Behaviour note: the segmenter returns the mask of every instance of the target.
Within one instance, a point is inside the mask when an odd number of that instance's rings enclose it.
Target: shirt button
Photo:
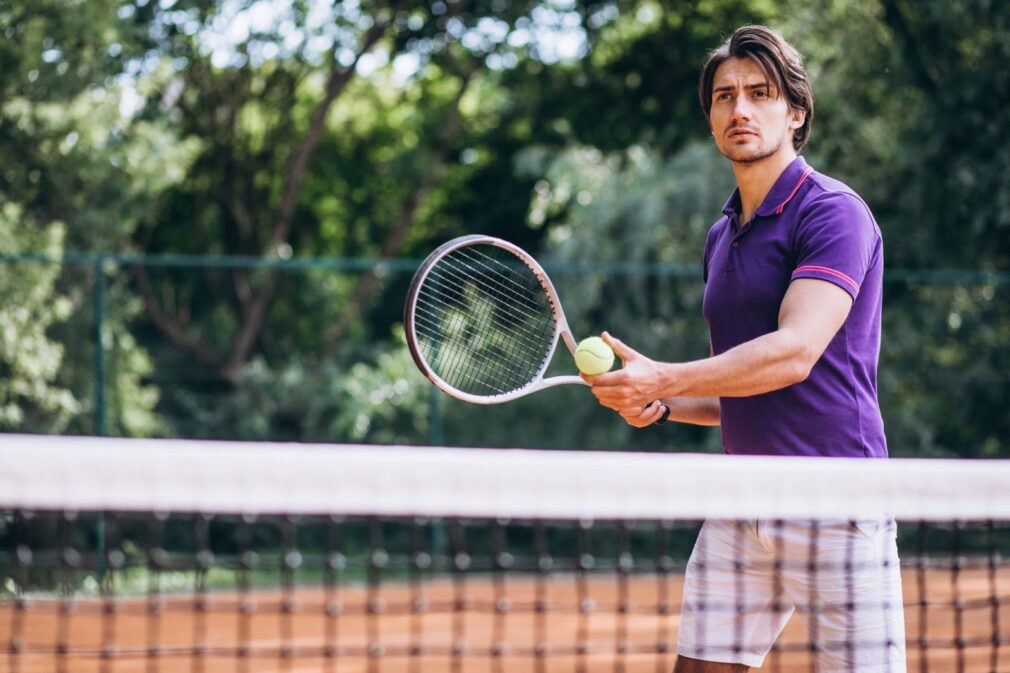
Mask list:
[[[738,248],[739,244],[738,242],[733,242],[732,245],[733,248]]]

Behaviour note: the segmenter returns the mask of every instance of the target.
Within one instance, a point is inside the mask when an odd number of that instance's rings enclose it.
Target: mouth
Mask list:
[[[755,137],[758,135],[753,131],[745,129],[734,129],[727,134],[730,139],[745,139],[749,137]]]

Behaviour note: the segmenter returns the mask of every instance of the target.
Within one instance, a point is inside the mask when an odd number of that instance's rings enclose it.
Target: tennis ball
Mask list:
[[[584,339],[578,343],[574,356],[577,367],[583,373],[589,375],[597,375],[609,371],[614,363],[615,355],[611,347],[601,337],[593,336]]]

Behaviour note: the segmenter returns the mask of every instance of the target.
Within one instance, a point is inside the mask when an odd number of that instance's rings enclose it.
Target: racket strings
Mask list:
[[[503,313],[498,316],[500,322],[506,323],[510,326],[515,328],[518,333],[526,335],[530,337],[531,341],[539,344],[543,337],[542,333],[530,330],[517,314]],[[469,274],[462,273],[458,274],[454,274],[454,278],[464,284],[468,282],[479,282],[478,279]],[[543,315],[538,313],[524,312],[523,316],[536,320],[540,320]],[[447,267],[444,269],[434,268],[433,273],[438,272],[444,275],[449,275],[451,267]],[[465,310],[465,307],[457,305],[458,309]],[[433,306],[429,301],[425,301],[426,305]],[[426,298],[422,296],[418,299]]]
[[[509,377],[509,371],[501,367],[501,355],[493,356],[478,349],[452,348],[450,343],[450,357],[437,362],[435,368],[446,381],[455,387],[465,389],[464,382],[472,383],[477,388],[467,391],[481,394],[500,394],[503,390],[516,389],[526,382],[519,376]],[[509,343],[496,345],[503,351],[505,356],[515,361],[522,356]],[[526,368],[520,367],[519,372]]]
[[[509,252],[490,246],[480,245],[454,250],[434,264],[418,293],[414,308],[416,331],[423,356],[433,372],[457,389],[477,395],[496,395],[520,388],[531,382],[540,372],[552,349],[556,325],[549,296],[535,273]]]
[[[507,357],[514,361],[518,359],[527,360],[526,353],[518,348],[515,341],[495,344]],[[485,373],[490,369],[495,369],[497,366],[495,361],[485,354],[483,350],[474,350],[470,354],[476,364],[480,364],[480,373]],[[460,369],[457,365],[464,354],[461,349],[456,349],[453,360],[446,361],[443,367],[448,372],[466,374],[468,370]],[[438,325],[429,319],[425,324],[430,329],[437,329]],[[488,390],[492,390],[494,386],[487,386]]]
[[[498,317],[498,322],[511,328],[515,329],[517,333],[527,336],[532,340],[538,341],[541,335],[533,331],[527,327],[525,322],[508,315],[502,315]],[[419,304],[423,299],[423,306],[437,311],[443,308],[439,304],[428,297],[419,296]],[[468,308],[461,302],[452,303],[450,299],[446,299],[446,304],[459,311],[464,311]]]
[[[426,322],[428,326],[436,330],[441,329],[446,313],[440,305],[422,294],[418,299],[417,306],[426,309],[419,313],[415,312],[417,317],[427,318]],[[508,317],[508,313],[500,316],[500,322],[513,329],[515,335],[525,337],[524,341],[535,348],[541,343],[544,337],[544,333],[537,333],[525,328],[524,324]],[[466,312],[468,308],[458,301],[454,302],[447,298],[446,305],[456,309],[456,313],[451,317],[450,332],[467,321],[462,317]],[[516,356],[522,354],[513,348],[509,351]],[[480,327],[486,327],[486,321],[482,321]],[[516,345],[512,343],[507,345]]]
[[[444,365],[447,376],[443,376],[450,384],[458,387],[465,380],[476,384],[485,392],[498,395],[501,391],[520,387],[529,381],[522,375],[529,370],[531,365],[535,365],[534,372],[538,371],[542,358],[531,361],[528,356],[530,348],[537,350],[536,335],[528,330],[514,330],[528,337],[521,342],[516,340],[498,341],[495,345],[514,363],[522,364],[516,370],[504,369],[501,357],[494,357],[481,348],[467,352],[459,348],[455,349],[454,358]],[[489,312],[485,312],[484,317],[475,323],[471,321],[469,333],[478,340],[495,329]],[[472,361],[468,363],[476,366],[471,371],[463,367],[467,354]],[[464,312],[468,309],[458,302],[449,304]],[[458,314],[452,318],[455,323],[466,323],[465,319],[460,318]],[[519,327],[520,323],[513,321],[506,321],[513,327]],[[554,326],[548,324],[552,333]],[[516,376],[508,376],[513,371]]]
[[[451,269],[463,284],[472,283],[491,298],[505,297],[509,302],[508,306],[513,314],[538,319],[543,317],[543,301],[547,299],[542,287],[532,271],[517,261],[510,266],[499,260],[495,260],[483,253],[481,257],[497,264],[497,268],[481,260],[465,256],[466,250],[460,250],[460,259],[445,257],[434,270],[445,274]],[[524,274],[518,271],[529,272]]]
[[[518,346],[529,345],[528,353],[542,354],[544,340],[552,338],[554,330],[553,313],[545,313],[544,300],[550,301],[538,279],[525,265],[521,265],[514,259],[511,266],[471,248],[460,252],[473,252],[476,257],[481,257],[500,266],[495,268],[478,260],[474,261],[487,272],[491,281],[501,280],[493,283],[497,288],[503,290],[516,299],[526,302],[526,306],[534,310],[521,311],[524,317],[533,321],[537,330],[524,329],[525,322],[510,319],[505,321],[515,326],[517,335],[527,336],[527,339],[508,342],[502,345],[513,355],[518,357],[526,354]],[[511,313],[503,311],[494,314],[497,319],[510,318]],[[533,363],[539,368],[542,358]]]
[[[524,306],[517,302],[521,301],[528,301],[528,296],[516,294],[515,289],[501,282],[493,282],[493,276],[487,278],[483,275],[475,275],[469,268],[460,266],[453,260],[447,260],[444,268],[440,272],[447,274],[453,272],[464,284],[468,282],[480,284],[487,282],[487,290],[498,289],[502,290],[501,294],[505,296],[505,291],[509,291],[516,302],[509,305],[513,310],[511,314],[503,314],[503,317],[528,318],[539,319],[542,315],[542,307],[528,304]],[[487,274],[500,274],[502,273],[488,267]],[[523,324],[518,320],[512,320],[516,324]]]
[[[498,284],[501,288],[519,298],[526,299],[528,308],[532,309],[534,314],[539,314],[540,302],[544,297],[540,283],[532,273],[527,266],[518,261],[514,261],[512,265],[506,264],[499,259],[495,259],[488,255],[473,249],[472,261],[493,274],[500,274],[504,277],[505,272],[512,274],[507,278],[515,278],[522,275],[519,271],[530,274],[525,279],[533,282],[524,284]],[[493,268],[487,262],[500,265],[501,270]],[[470,252],[464,249],[463,253]],[[488,261],[483,262],[481,258]]]
[[[501,386],[493,385],[483,380],[477,373],[458,367],[458,362],[461,355],[461,351],[457,351],[454,361],[441,368],[440,376],[453,386],[462,389],[461,383],[468,382],[473,384],[488,394],[500,394],[501,390]],[[473,353],[472,357],[481,359],[485,359],[478,353]],[[437,325],[429,323],[433,328],[437,329]]]

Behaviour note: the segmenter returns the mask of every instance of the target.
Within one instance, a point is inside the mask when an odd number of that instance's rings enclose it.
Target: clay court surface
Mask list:
[[[6,654],[0,661],[0,672],[124,673],[325,671],[330,673],[436,671],[524,673],[621,671],[628,673],[672,671],[682,579],[675,575],[662,579],[652,576],[630,578],[622,591],[614,577],[590,579],[581,589],[575,577],[552,578],[539,585],[535,578],[511,577],[497,588],[491,580],[468,578],[462,589],[448,580],[431,581],[420,587],[389,582],[370,596],[366,586],[343,587],[333,592],[302,587],[289,592],[257,591],[242,595],[225,591],[206,593],[204,611],[195,610],[192,597],[163,594],[163,610],[152,610],[146,597],[117,599],[115,611],[108,611],[101,601],[78,600],[62,611],[60,601],[32,598],[20,612],[12,602],[0,603],[0,646],[10,653],[12,638],[18,638],[25,651],[16,658]],[[994,624],[1005,642],[1010,639],[1010,569],[1003,568],[994,579],[986,569],[960,572],[955,586],[949,570],[931,570],[922,576],[907,570],[904,581],[910,671],[1010,671],[1010,645],[992,645]],[[813,671],[808,652],[797,651],[807,640],[801,619],[795,616],[781,641],[784,651],[769,655],[762,670],[788,672]],[[921,648],[920,585],[924,583],[929,607],[924,631],[931,642],[923,660]],[[424,614],[410,614],[410,604],[421,594],[430,606]],[[510,600],[509,610],[497,615],[492,607],[503,592]],[[539,590],[553,611],[539,614],[533,610]],[[453,601],[464,594],[469,602],[466,614],[452,611]],[[587,596],[595,603],[592,610],[581,615],[576,606]],[[327,618],[325,608],[339,600],[343,614]],[[363,607],[378,596],[379,614],[368,614]],[[958,623],[966,646],[960,650],[953,644]],[[616,609],[623,593],[630,608],[622,616]],[[324,657],[327,645],[340,647],[336,657]],[[1003,600],[997,611],[989,597],[995,592]],[[535,656],[538,642],[548,645],[543,657]],[[497,642],[507,646],[498,657],[491,654]],[[424,649],[411,656],[411,647],[420,643]],[[963,609],[953,609],[955,592]],[[239,656],[242,642],[249,646],[245,656]],[[465,644],[453,657],[453,646]],[[661,602],[671,602],[664,615]],[[151,645],[161,649],[153,658]]]

